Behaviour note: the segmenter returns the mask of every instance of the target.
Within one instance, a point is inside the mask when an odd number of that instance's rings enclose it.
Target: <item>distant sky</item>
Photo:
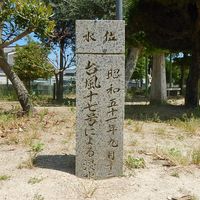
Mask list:
[[[57,65],[57,61],[59,65],[59,56],[58,58],[59,54],[59,50],[60,49],[56,48],[53,53],[53,51],[48,55],[50,56],[48,56],[51,61],[56,65]],[[14,43],[12,46],[18,45],[22,46],[27,44],[27,38],[24,38]],[[34,38],[34,33],[31,33],[30,35],[33,40],[37,42],[40,42],[40,40],[35,37]],[[69,54],[71,53],[70,51]],[[74,68],[73,66],[72,68]]]
[[[27,44],[27,37],[23,38],[24,39],[19,40],[13,44],[11,45],[13,46],[18,45],[22,46]],[[38,39],[34,37],[34,33],[32,33],[29,35],[34,41],[38,41],[39,43],[39,40]]]

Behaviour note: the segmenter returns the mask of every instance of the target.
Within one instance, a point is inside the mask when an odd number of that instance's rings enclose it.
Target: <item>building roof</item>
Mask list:
[[[75,76],[76,72],[76,68],[68,68],[65,70],[65,74],[63,75],[68,76]]]
[[[11,47],[6,47],[5,46],[4,51],[5,55],[7,53],[15,52],[15,48],[17,47],[14,46],[9,46]]]

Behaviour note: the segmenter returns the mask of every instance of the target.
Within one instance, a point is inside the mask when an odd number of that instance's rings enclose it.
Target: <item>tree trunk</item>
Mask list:
[[[28,92],[21,80],[19,78],[12,69],[7,62],[5,57],[4,54],[3,49],[0,49],[0,65],[2,69],[8,78],[11,82],[17,94],[18,98],[19,101],[24,112],[28,112],[30,111],[32,107],[29,101],[29,97]]]
[[[180,94],[183,95],[184,93],[184,86],[185,72],[185,65],[184,64],[180,66],[181,74],[180,85],[181,91],[180,89]]]
[[[23,32],[14,38],[14,39],[4,43],[3,45],[2,42],[2,31],[3,23],[1,20],[0,29],[0,46],[1,44],[0,53],[0,68],[3,70],[7,77],[11,82],[17,94],[18,99],[24,112],[28,113],[33,107],[32,106],[29,101],[29,97],[28,92],[25,87],[23,83],[15,73],[10,66],[7,61],[4,54],[3,48],[13,43],[29,34],[29,33],[33,31],[29,30],[27,30]],[[2,3],[0,3],[0,9],[2,9],[4,4],[4,2]]]
[[[166,102],[167,98],[167,94],[166,79],[165,59],[165,57],[164,53],[159,54],[155,54],[153,57],[153,66],[152,79],[151,86],[150,101],[151,103],[155,103],[160,104]]]
[[[126,64],[125,75],[126,87],[126,91],[128,87],[128,82],[129,82],[135,69],[139,55],[140,51],[140,48],[132,47],[131,47],[128,52]]]
[[[185,102],[185,106],[190,107],[195,107],[199,106],[199,82],[200,64],[200,43],[199,45],[200,39],[199,39],[194,43],[194,47],[192,51],[192,62],[189,69],[189,74],[187,79],[186,90]]]
[[[59,78],[57,90],[57,100],[58,102],[62,102],[63,100],[63,82],[64,70],[63,72],[64,64],[64,54],[63,56],[64,50],[64,41],[61,41],[60,44],[60,67]]]
[[[56,100],[56,83],[54,83],[53,86],[53,100]]]
[[[59,73],[55,73],[55,81],[56,79],[55,88],[55,98],[58,102],[58,97],[59,83],[59,77],[58,79]]]
[[[196,1],[196,9],[197,15],[195,23],[194,31],[191,37],[192,37],[193,42],[192,53],[192,62],[189,71],[188,79],[187,80],[186,91],[185,102],[185,106],[190,107],[195,107],[199,106],[199,83],[200,65],[200,2],[198,1]]]

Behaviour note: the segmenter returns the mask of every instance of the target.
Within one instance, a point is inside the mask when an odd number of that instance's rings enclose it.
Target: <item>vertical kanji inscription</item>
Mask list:
[[[99,179],[109,177],[122,175],[123,163],[123,131],[124,109],[124,93],[125,81],[124,68],[125,64],[124,49],[124,21],[90,21],[82,20],[76,22],[77,39],[76,43],[77,47],[76,51],[77,53],[77,97],[77,110],[76,157],[76,175],[80,177]]]

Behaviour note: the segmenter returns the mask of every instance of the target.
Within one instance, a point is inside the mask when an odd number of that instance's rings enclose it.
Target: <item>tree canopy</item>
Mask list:
[[[69,13],[69,17],[74,20],[77,19],[115,19],[115,5],[116,1],[114,0],[70,0],[68,1]]]
[[[194,107],[199,105],[199,88],[198,84],[200,76],[199,72],[200,70],[200,0],[171,0],[167,1],[159,0],[127,0],[131,2],[129,8],[127,15],[127,37],[131,45],[137,45],[137,42],[147,46],[153,47],[155,48],[166,49],[172,52],[183,52],[190,53],[192,58],[190,65],[190,69],[187,82],[185,101],[186,106]]]
[[[19,40],[27,35],[32,32],[36,32],[41,35],[45,35],[51,33],[52,30],[54,26],[54,22],[51,20],[49,20],[49,18],[52,14],[52,10],[50,6],[46,6],[45,4],[40,1],[36,0],[6,0],[3,2],[1,2],[0,11],[0,19],[1,37],[0,48],[6,47],[7,46]]]
[[[75,32],[75,20],[80,19],[114,19],[115,17],[115,0],[70,0],[66,1],[60,0],[43,0],[46,4],[51,6],[53,8],[54,14],[53,16],[52,14],[52,18],[56,23],[56,24],[53,37],[51,37],[51,41],[55,42],[53,43],[58,43],[58,41],[66,39],[65,44],[73,43],[74,42]]]
[[[47,79],[53,75],[53,67],[48,61],[48,56],[49,50],[38,43],[33,41],[29,41],[27,45],[22,47],[18,46],[16,48],[15,62],[14,67],[14,71],[17,73],[21,80],[28,82],[35,80],[39,78],[43,78]]]
[[[69,51],[74,52],[75,50],[75,19],[110,19],[114,17],[113,13],[115,6],[115,0],[70,0],[66,1],[60,0],[43,0],[46,4],[52,6],[54,13],[51,18],[55,21],[54,31],[52,36],[47,38],[42,38],[44,42],[53,47],[59,47],[60,51],[60,55],[59,66],[58,74],[56,74],[56,84],[57,88],[56,91],[56,95],[57,101],[61,102],[63,99],[63,75],[65,70],[68,66],[68,64],[73,62],[66,63],[67,58],[72,57],[67,55]]]
[[[184,0],[180,1],[176,0],[163,1],[159,0],[145,0],[141,1],[132,1],[133,6],[131,7],[128,13],[128,20],[127,33],[130,37],[137,33],[143,34],[143,39],[155,47],[158,48],[168,49],[172,51],[190,51],[192,47],[195,32],[200,28],[197,26],[198,8],[197,1],[191,0]]]
[[[50,6],[46,6],[42,1],[38,0],[5,0],[0,2],[0,65],[2,69],[12,83],[14,88],[16,92],[20,103],[23,109],[23,111],[28,112],[31,108],[31,106],[28,93],[22,82],[9,65],[4,55],[3,48],[8,46],[21,39],[26,36],[32,32],[36,32],[42,36],[50,34],[54,26],[54,22],[49,18],[52,14],[52,10]]]

